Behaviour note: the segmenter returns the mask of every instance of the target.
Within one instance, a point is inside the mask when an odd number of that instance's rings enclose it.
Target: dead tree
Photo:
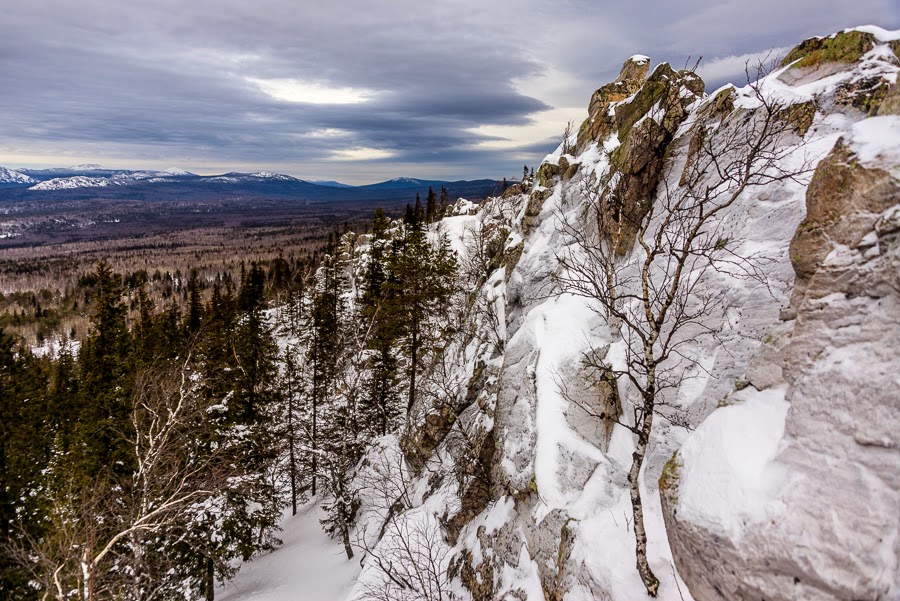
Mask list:
[[[570,155],[574,154],[575,146],[571,140],[574,127],[574,121],[569,120],[563,133],[561,142],[562,148],[562,155]]]
[[[440,521],[423,507],[413,508],[412,494],[408,487],[406,466],[401,452],[397,449],[379,447],[368,456],[368,472],[363,478],[361,494],[365,504],[372,507],[375,515],[370,517],[369,523],[378,527],[378,533],[367,532],[365,527],[357,532],[357,545],[366,555],[364,560],[376,570],[375,578],[364,579],[361,588],[365,598],[381,601],[455,601],[456,597],[452,591],[448,567],[451,556],[451,548],[446,542]]]
[[[559,213],[561,228],[571,244],[560,254],[556,280],[560,291],[587,298],[597,312],[625,340],[625,363],[614,365],[606,360],[605,349],[589,349],[585,360],[601,379],[632,390],[632,419],[606,414],[600,416],[629,430],[636,439],[628,477],[633,511],[637,569],[650,596],[656,596],[660,584],[648,562],[640,484],[640,474],[653,430],[654,418],[666,404],[666,392],[678,388],[686,367],[697,363],[682,350],[699,334],[712,333],[708,319],[718,310],[715,297],[702,284],[705,274],[712,271],[766,283],[755,257],[739,255],[724,231],[723,215],[746,191],[786,180],[796,180],[811,169],[805,159],[788,163],[786,159],[803,145],[792,129],[785,106],[765,93],[761,80],[769,70],[759,64],[752,82],[748,71],[748,88],[756,108],[734,111],[718,120],[706,119],[694,124],[687,161],[677,186],[669,184],[672,166],[670,161],[658,189],[635,210],[623,211],[608,181],[583,180],[583,212],[578,216]],[[623,257],[617,232],[634,231],[634,245]],[[663,121],[668,107],[664,106],[648,117],[651,137],[657,119]],[[666,95],[677,99],[677,90]]]

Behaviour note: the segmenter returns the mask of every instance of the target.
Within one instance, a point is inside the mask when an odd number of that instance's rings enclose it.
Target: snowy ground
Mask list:
[[[300,508],[296,516],[287,516],[282,524],[283,528],[280,537],[285,543],[272,553],[258,557],[242,566],[234,580],[221,586],[216,593],[216,601],[339,601],[347,597],[360,571],[359,561],[355,558],[348,561],[340,543],[329,538],[323,531],[319,521],[324,515],[317,501],[312,501]]]

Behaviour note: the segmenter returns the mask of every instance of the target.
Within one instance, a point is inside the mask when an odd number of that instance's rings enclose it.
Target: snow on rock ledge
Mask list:
[[[734,395],[734,404],[713,413],[685,443],[669,468],[672,479],[669,500],[676,502],[680,519],[720,530],[734,540],[739,540],[743,524],[767,518],[766,500],[768,491],[778,478],[771,464],[783,435],[788,404],[784,399],[786,386],[760,391],[748,388]]]
[[[669,463],[660,482],[664,516],[675,563],[697,601],[758,599],[780,601],[797,600],[900,600],[900,378],[896,341],[900,336],[900,229],[894,217],[900,203],[900,149],[893,134],[900,125],[900,117],[884,116],[852,124],[819,166],[807,191],[807,215],[791,241],[791,259],[798,277],[785,323],[773,329],[782,341],[763,345],[748,369],[750,388],[731,397],[748,402],[716,411],[685,443],[680,453]],[[783,396],[785,400],[774,404],[760,401]]]

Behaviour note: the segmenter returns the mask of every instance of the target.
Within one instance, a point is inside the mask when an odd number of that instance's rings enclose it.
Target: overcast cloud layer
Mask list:
[[[77,0],[0,0],[0,52],[5,80],[0,96],[0,166],[37,167],[96,162],[111,167],[156,168],[179,167],[202,173],[269,169],[305,178],[364,183],[401,175],[447,179],[514,176],[524,163],[535,164],[555,145],[567,120],[583,121],[591,91],[615,77],[626,57],[638,52],[682,67],[689,57],[704,56],[700,71],[710,89],[742,77],[745,59],[773,48],[784,49],[807,37],[869,23],[892,29],[900,27],[899,0],[741,0],[714,3],[696,0],[501,2],[470,0],[437,3],[409,2],[258,0]]]

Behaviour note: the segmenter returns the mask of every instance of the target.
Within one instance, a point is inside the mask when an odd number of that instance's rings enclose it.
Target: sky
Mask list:
[[[13,168],[97,163],[110,168],[162,169],[181,168],[200,174],[270,170],[305,178],[367,183],[403,176],[451,180],[517,176],[524,164],[535,165],[556,146],[569,119],[581,125],[592,91],[615,78],[627,57],[639,53],[680,68],[702,56],[699,72],[710,91],[729,81],[743,82],[745,60],[785,51],[805,38],[863,24],[900,29],[900,0],[653,0],[455,1],[289,0],[0,0],[0,58],[5,80],[0,91],[0,165]]]

